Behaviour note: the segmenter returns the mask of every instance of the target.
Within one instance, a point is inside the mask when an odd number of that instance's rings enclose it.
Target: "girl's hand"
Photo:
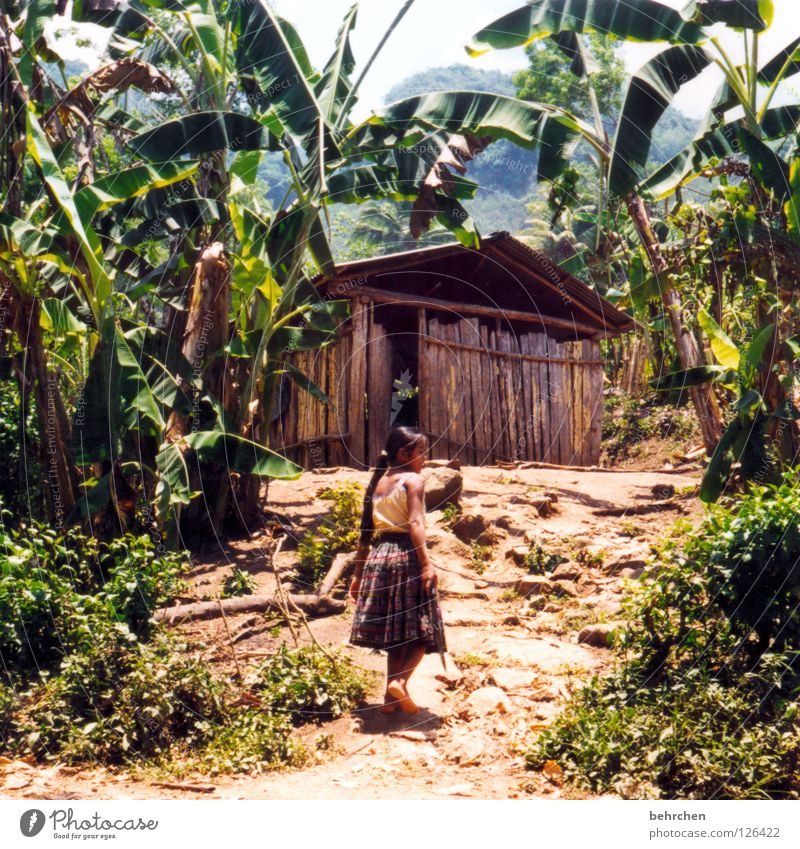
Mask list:
[[[437,583],[437,573],[435,567],[429,562],[422,567],[421,576],[422,584],[425,592],[430,593],[435,587]]]
[[[350,585],[348,593],[353,602],[357,602],[358,600],[360,590],[361,578],[360,576],[353,576]]]

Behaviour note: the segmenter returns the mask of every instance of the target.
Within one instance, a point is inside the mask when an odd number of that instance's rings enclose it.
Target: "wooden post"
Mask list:
[[[353,327],[350,375],[351,379],[351,394],[348,400],[348,430],[352,435],[350,447],[354,464],[368,467],[365,438],[366,431],[365,400],[367,373],[367,313],[369,301],[366,297],[360,296],[353,299],[352,317]]]

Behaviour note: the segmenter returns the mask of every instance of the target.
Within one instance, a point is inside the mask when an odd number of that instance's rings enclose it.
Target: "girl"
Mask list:
[[[349,592],[356,604],[350,643],[387,651],[387,684],[382,712],[391,713],[399,706],[405,713],[416,713],[419,709],[407,692],[408,681],[426,653],[446,651],[441,613],[436,594],[436,571],[428,556],[425,537],[424,480],[421,475],[428,447],[427,436],[414,428],[398,427],[391,430],[365,494],[359,542],[355,558],[355,570]]]

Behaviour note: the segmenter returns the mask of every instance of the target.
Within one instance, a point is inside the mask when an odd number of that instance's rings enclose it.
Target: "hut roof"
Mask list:
[[[330,297],[351,297],[361,291],[366,294],[400,295],[397,301],[442,307],[452,304],[460,312],[470,314],[470,307],[487,315],[499,311],[510,320],[519,319],[542,323],[542,332],[557,338],[583,338],[618,335],[634,328],[635,322],[598,293],[557,265],[540,252],[530,248],[505,231],[482,238],[480,248],[476,250],[452,243],[345,263],[338,266],[335,276],[317,278],[316,285]]]

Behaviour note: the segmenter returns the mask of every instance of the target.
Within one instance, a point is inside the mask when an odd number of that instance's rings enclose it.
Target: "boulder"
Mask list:
[[[560,580],[575,581],[579,579],[583,573],[580,567],[573,563],[564,563],[557,566],[550,576],[549,576],[551,580]]]
[[[523,545],[516,545],[518,546],[513,546],[506,551],[505,555],[506,559],[512,560],[514,564],[521,567],[525,566],[525,559],[529,551],[529,546]]]
[[[665,500],[674,497],[676,492],[675,484],[668,483],[666,484],[657,484],[651,487],[651,492],[654,498],[661,500]]]
[[[447,504],[458,506],[463,484],[463,479],[460,471],[446,467],[441,468],[423,468],[422,475],[425,481],[425,502],[427,511],[439,510]]]
[[[483,687],[472,692],[467,700],[467,704],[471,713],[479,715],[489,714],[495,712],[506,713],[510,713],[512,709],[511,703],[508,697],[504,691],[498,687],[494,686]]]
[[[528,669],[506,668],[501,668],[492,670],[491,676],[497,686],[506,691],[513,691],[522,689],[533,686],[535,682],[535,676],[532,670]]]
[[[597,623],[585,627],[578,633],[578,643],[595,647],[606,648],[611,647],[613,634],[618,627],[612,624],[604,623]]]
[[[463,542],[468,544],[476,541],[484,531],[486,531],[490,524],[486,517],[479,513],[473,514],[464,514],[458,517],[452,524],[451,529],[454,535]]]
[[[476,538],[477,545],[494,547],[506,538],[507,535],[505,531],[495,525],[491,525]]]
[[[547,595],[577,597],[578,593],[576,586],[573,582],[564,580],[551,580],[543,576],[531,575],[527,575],[516,582],[515,588],[518,593],[526,597],[537,595]]]

